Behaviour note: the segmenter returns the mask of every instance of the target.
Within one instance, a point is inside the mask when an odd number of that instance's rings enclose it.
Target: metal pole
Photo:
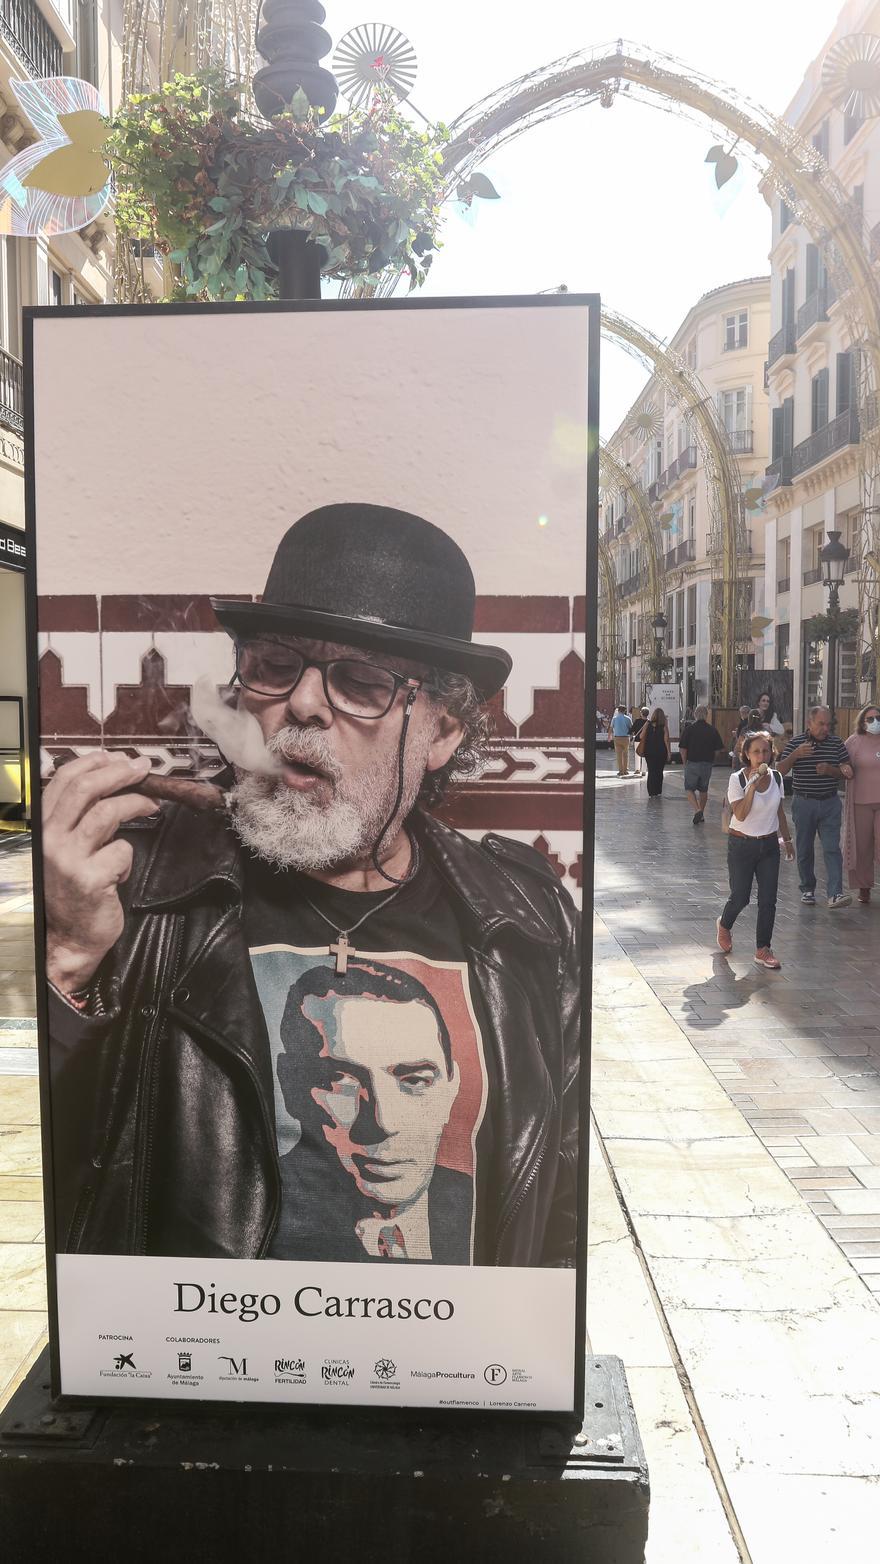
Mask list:
[[[269,120],[286,109],[299,89],[305,93],[310,105],[324,116],[332,114],[339,93],[334,76],[318,63],[331,47],[331,38],[320,24],[326,19],[320,0],[263,0],[260,24],[256,34],[256,47],[266,62],[253,78],[254,98],[261,113]],[[269,253],[278,267],[278,294],[282,300],[321,299],[320,280],[325,249],[313,243],[304,229],[275,229],[269,236]]]

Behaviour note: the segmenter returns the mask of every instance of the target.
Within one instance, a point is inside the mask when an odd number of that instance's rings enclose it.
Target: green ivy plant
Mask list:
[[[833,634],[838,640],[851,640],[856,637],[859,627],[859,612],[855,609],[838,610],[835,613],[819,613],[812,616],[803,623],[803,631],[807,640],[819,643],[827,642]]]
[[[441,203],[446,192],[442,149],[449,136],[444,126],[421,132],[399,114],[393,100],[379,96],[370,111],[319,119],[301,90],[294,97],[288,111],[265,124],[243,111],[237,87],[215,69],[192,75],[178,75],[155,92],[133,95],[113,119],[106,149],[116,188],[115,220],[120,238],[156,246],[174,265],[180,280],[174,296],[193,299],[270,299],[276,295],[276,272],[265,242],[271,230],[296,226],[326,248],[325,276],[374,284],[388,267],[408,271],[412,288],[423,283],[437,247]]]

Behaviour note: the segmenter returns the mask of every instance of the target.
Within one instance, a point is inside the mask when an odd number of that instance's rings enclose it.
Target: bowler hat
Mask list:
[[[212,607],[221,625],[234,639],[247,639],[268,632],[356,646],[405,657],[468,676],[485,700],[499,691],[511,670],[511,658],[504,649],[472,642],[476,584],[463,550],[443,531],[423,518],[393,508],[356,502],[324,506],[305,515],[291,526],[278,545],[261,602],[211,598]]]

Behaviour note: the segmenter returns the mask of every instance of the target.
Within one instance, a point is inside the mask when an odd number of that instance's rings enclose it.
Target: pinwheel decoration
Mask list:
[[[110,176],[102,151],[110,132],[103,118],[104,108],[99,94],[92,84],[74,77],[53,77],[34,80],[12,78],[10,84],[20,105],[38,132],[39,141],[18,154],[0,170],[0,233],[21,237],[52,236],[81,229],[99,215],[110,197]]]
[[[824,58],[821,78],[822,86],[835,105],[846,113],[864,119],[880,115],[880,37],[868,34],[850,34],[837,40]]]
[[[415,51],[407,38],[395,28],[383,23],[362,24],[346,33],[339,43],[333,57],[333,67],[339,86],[353,108],[367,109],[378,86],[388,88],[399,101],[408,98],[416,77],[417,63]]]
[[[649,401],[629,419],[629,429],[631,433],[638,435],[643,439],[659,435],[663,427],[662,417],[654,403]]]

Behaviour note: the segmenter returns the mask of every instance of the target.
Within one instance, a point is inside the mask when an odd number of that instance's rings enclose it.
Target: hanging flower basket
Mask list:
[[[395,104],[380,96],[369,111],[319,120],[301,91],[295,95],[289,112],[266,124],[243,112],[237,88],[216,70],[175,78],[155,93],[134,95],[112,121],[107,149],[116,187],[116,225],[120,240],[156,246],[176,268],[179,283],[174,296],[193,299],[270,299],[276,296],[276,271],[265,241],[272,230],[295,226],[325,248],[324,275],[374,284],[388,267],[408,272],[411,287],[423,283],[436,248],[445,183],[442,148],[449,136],[443,126],[422,133],[399,115]]]

